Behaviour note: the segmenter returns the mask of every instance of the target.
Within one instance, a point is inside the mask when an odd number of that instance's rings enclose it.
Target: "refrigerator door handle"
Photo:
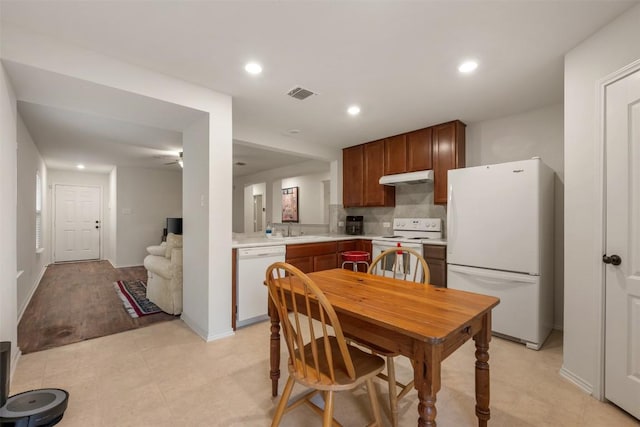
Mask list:
[[[511,283],[518,283],[529,284],[536,283],[539,277],[540,276],[532,276],[525,273],[516,273],[484,269],[453,265],[449,264],[448,267],[450,272],[455,272],[457,273],[475,277],[481,279],[486,282],[492,282],[494,283],[508,281]]]

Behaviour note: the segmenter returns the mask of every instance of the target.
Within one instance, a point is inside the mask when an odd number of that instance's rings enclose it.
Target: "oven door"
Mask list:
[[[407,253],[400,255],[393,253],[386,256],[386,262],[380,261],[380,267],[376,274],[388,277],[394,277],[400,279],[407,277],[413,277],[413,271],[404,271],[405,266],[410,269],[416,266],[421,269],[420,263],[416,259],[406,259],[415,257],[411,254]],[[376,241],[375,239],[372,243],[372,259],[374,259],[383,252],[389,249],[398,247],[398,242],[394,241]],[[422,244],[414,243],[408,243],[400,242],[400,247],[411,248],[423,256],[423,248]],[[394,270],[394,264],[400,263],[398,268]],[[419,270],[417,277],[422,277],[422,272]],[[386,267],[385,270],[381,270],[382,265]]]

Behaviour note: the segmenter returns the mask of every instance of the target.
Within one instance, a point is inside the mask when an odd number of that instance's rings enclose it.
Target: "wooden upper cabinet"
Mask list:
[[[448,170],[465,167],[465,124],[457,120],[432,127],[433,133],[432,137],[433,151],[434,189],[434,204],[446,204],[448,187],[447,180]]]
[[[385,175],[427,170],[432,169],[432,128],[426,128],[403,134],[385,139],[385,167],[384,171]]]
[[[407,152],[406,135],[403,134],[392,137],[386,139],[384,143],[385,144],[384,151],[385,149],[384,175],[403,173],[407,171]]]
[[[426,128],[411,132],[406,134],[406,155],[407,163],[406,172],[411,172],[423,170],[429,170],[433,168],[432,157],[432,128]]]
[[[385,186],[379,184],[380,177],[384,175],[385,147],[385,139],[364,144],[364,206],[395,206],[395,187]]]
[[[395,206],[395,187],[379,185],[380,176],[434,169],[434,204],[447,204],[447,174],[450,169],[465,167],[465,124],[457,120],[383,139],[343,149],[343,207],[356,207]]]
[[[363,206],[364,180],[364,145],[359,145],[343,149],[343,203],[344,207],[352,207]]]

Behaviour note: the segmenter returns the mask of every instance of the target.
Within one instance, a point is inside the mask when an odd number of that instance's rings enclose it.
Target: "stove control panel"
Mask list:
[[[437,232],[441,231],[442,224],[442,220],[439,218],[395,218],[393,222],[393,230],[418,231],[428,231]]]

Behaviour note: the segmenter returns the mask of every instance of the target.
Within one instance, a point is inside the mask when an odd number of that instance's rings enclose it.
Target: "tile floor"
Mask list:
[[[269,328],[267,322],[240,329],[235,336],[208,343],[203,341],[178,320],[25,355],[20,358],[11,387],[11,394],[39,387],[61,387],[70,393],[69,408],[59,426],[116,426],[120,427],[133,426],[268,426],[277,401],[271,398],[268,359]],[[540,352],[528,350],[522,345],[496,338],[491,341],[491,427],[540,426],[568,426],[615,427],[640,426],[639,422],[612,405],[598,402],[558,375],[562,357],[562,336],[555,331]],[[474,408],[473,345],[472,340],[443,363],[442,388],[438,395],[438,426],[475,426]],[[362,390],[340,393],[336,401],[336,417],[344,426],[366,425],[370,416],[366,392]],[[322,421],[303,405],[284,416],[282,427],[320,426]],[[417,417],[416,393],[412,392],[400,405],[400,426],[415,426]],[[397,367],[399,378],[410,378],[409,362],[401,359]],[[386,414],[386,384],[378,380],[378,392]]]

